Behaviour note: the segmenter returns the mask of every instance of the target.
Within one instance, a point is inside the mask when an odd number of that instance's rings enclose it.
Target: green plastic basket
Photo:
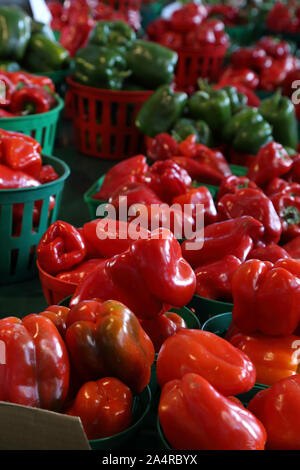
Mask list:
[[[139,430],[142,426],[150,410],[151,406],[151,399],[152,397],[150,389],[148,385],[141,393],[134,398],[133,411],[133,424],[127,429],[122,432],[112,436],[106,438],[91,440],[89,441],[90,445],[93,450],[108,450],[115,449],[128,448],[132,444],[133,448],[135,439],[135,438]]]
[[[233,307],[233,303],[219,301],[206,298],[202,297],[198,295],[194,295],[192,299],[188,305],[188,307],[194,311],[201,324],[205,323],[209,319],[217,315],[222,314],[228,312],[232,312]]]
[[[202,326],[202,330],[211,332],[221,337],[224,337],[232,321],[232,313],[223,313],[207,320]],[[260,383],[255,383],[254,387],[249,391],[243,394],[237,395],[237,397],[241,400],[244,405],[247,405],[252,398],[260,391],[268,388],[268,386]]]
[[[254,41],[254,33],[255,29],[253,24],[249,24],[247,25],[242,25],[244,26],[239,25],[235,26],[229,26],[225,28],[226,33],[228,34],[231,40],[237,43],[242,46],[247,45]]]
[[[0,284],[7,284],[27,280],[33,278],[36,274],[36,248],[42,236],[45,232],[50,224],[56,220],[61,198],[64,183],[70,172],[69,167],[62,161],[54,157],[43,156],[43,164],[51,164],[60,176],[57,180],[37,187],[21,189],[0,190]],[[19,234],[13,236],[13,210],[15,204],[24,204],[21,229]],[[37,201],[43,201],[42,204],[39,223],[37,228],[33,232],[33,215],[34,203]],[[49,215],[49,210],[50,196],[55,196],[55,206]]]
[[[51,154],[54,146],[56,132],[56,128],[60,113],[64,105],[64,101],[56,94],[56,98],[58,103],[56,107],[49,111],[44,113],[30,115],[10,118],[0,118],[0,128],[9,131],[21,132],[34,138],[41,144],[43,153],[48,155]]]
[[[36,75],[42,76],[46,76],[50,78],[52,80],[56,87],[61,85],[64,81],[65,82],[66,77],[72,73],[72,70],[69,68],[65,68],[67,69],[63,69],[55,71],[42,73],[36,73]]]
[[[157,432],[161,446],[161,449],[166,450],[172,450],[172,448],[169,444],[165,437],[159,421],[159,416],[157,416],[156,427],[157,425]]]
[[[274,93],[274,91],[258,90],[256,90],[255,93],[260,100],[264,100],[270,98]]]

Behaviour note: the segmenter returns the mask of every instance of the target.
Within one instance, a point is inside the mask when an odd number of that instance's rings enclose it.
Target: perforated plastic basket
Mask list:
[[[85,86],[75,82],[71,77],[67,77],[67,81],[69,85],[70,95],[70,106],[74,128],[74,132],[77,148],[84,153],[96,157],[107,159],[123,159],[141,152],[144,147],[144,137],[138,130],[135,125],[135,119],[142,105],[151,95],[153,91],[116,91]]]
[[[223,46],[207,46],[197,50],[183,48],[176,51],[178,54],[178,63],[176,69],[175,82],[178,89],[190,91],[192,87],[196,87],[198,78],[206,78],[210,81],[217,81],[220,75],[224,60],[227,48]]]
[[[58,103],[56,107],[47,112],[43,113],[17,117],[7,118],[0,118],[0,128],[9,131],[21,132],[34,138],[41,144],[43,153],[51,155],[54,145],[57,124],[60,113],[64,105],[64,101],[56,94],[56,98]]]
[[[70,172],[69,167],[62,161],[54,157],[43,156],[43,163],[52,165],[60,177],[55,181],[33,188],[0,190],[0,284],[6,284],[25,280],[33,278],[36,273],[36,268],[35,255],[37,245],[50,224],[56,220],[61,198],[64,183]],[[21,209],[21,217],[22,221],[19,231],[12,230],[16,227],[13,221],[13,212],[16,208],[16,203],[20,209],[20,204],[25,204]],[[38,226],[33,227],[33,220],[34,204],[38,201],[42,201],[40,216]],[[55,208],[49,213],[50,196],[55,196]]]

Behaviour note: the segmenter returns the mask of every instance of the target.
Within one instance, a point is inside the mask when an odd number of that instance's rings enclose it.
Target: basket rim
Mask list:
[[[76,288],[77,286],[77,284],[63,280],[57,278],[54,275],[50,274],[43,269],[40,264],[38,260],[36,260],[36,263],[39,273],[48,278],[62,285],[63,284],[72,287]]]
[[[10,123],[14,122],[18,122],[22,123],[31,121],[41,116],[46,117],[46,118],[60,111],[61,111],[64,106],[64,101],[56,92],[55,97],[57,101],[58,102],[56,106],[50,110],[46,112],[42,113],[31,114],[26,116],[20,116],[4,118],[0,118],[0,129],[1,127],[1,123],[5,122]]]
[[[100,88],[84,85],[74,80],[74,76],[73,74],[66,77],[66,80],[69,86],[83,92],[85,91],[89,93],[96,95],[100,95],[104,93],[112,96],[117,97],[117,95],[126,96],[126,95],[134,97],[135,96],[149,96],[156,90],[115,90]]]
[[[213,45],[207,45],[202,47],[198,49],[196,49],[189,47],[182,47],[174,49],[171,49],[179,53],[186,54],[195,55],[201,55],[199,56],[206,55],[204,56],[210,55],[211,52],[217,52],[221,55],[222,54],[220,53],[225,54],[228,48],[228,46],[224,45],[216,45],[218,46],[211,44]]]
[[[70,173],[71,172],[69,166],[61,159],[60,158],[48,155],[43,155],[42,153],[42,159],[45,157],[50,160],[51,165],[51,161],[60,164],[63,168],[63,173],[54,181],[47,183],[39,185],[41,186],[23,188],[1,189],[0,190],[0,194],[9,194],[32,191],[38,191],[42,188],[49,188],[53,186],[66,180]]]

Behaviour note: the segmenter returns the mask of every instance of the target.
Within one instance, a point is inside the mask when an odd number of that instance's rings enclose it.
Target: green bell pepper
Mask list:
[[[131,71],[128,71],[126,61],[123,55],[116,49],[105,47],[101,47],[94,45],[89,45],[84,48],[78,50],[75,56],[75,66],[74,75],[76,80],[81,83],[88,86],[92,86],[100,88],[106,88],[116,90],[120,90],[123,84],[123,80],[130,75]]]
[[[148,136],[153,137],[160,133],[167,132],[171,130],[176,121],[180,118],[187,101],[187,94],[183,92],[174,92],[169,85],[163,85],[157,89],[143,105],[138,114],[136,120],[136,125],[138,129]]]
[[[158,44],[152,42],[141,40],[136,40],[129,47],[126,56],[129,68],[132,70],[133,78],[139,84],[149,89],[155,89],[161,85],[171,83],[174,77],[174,71],[178,58],[177,53]]]
[[[298,129],[294,106],[290,99],[281,95],[281,91],[279,90],[272,96],[261,103],[259,110],[265,120],[269,122],[273,127],[273,134],[275,141],[281,143],[282,145],[297,149],[298,143]]]
[[[177,122],[172,131],[173,136],[176,140],[180,141],[185,140],[188,136],[192,134],[196,135],[197,142],[207,146],[211,146],[212,142],[212,133],[209,127],[205,121],[201,120],[195,121],[191,119],[185,118],[180,118]]]
[[[12,6],[2,6],[0,9],[0,57],[9,59],[10,60],[21,60],[23,57],[29,41],[31,33],[31,18],[20,8]]]
[[[68,51],[58,43],[54,41],[52,41],[41,33],[36,33],[31,36],[24,60],[24,64],[27,70],[31,72],[49,72],[67,68],[70,63],[70,59]]]
[[[236,134],[240,132],[243,127],[251,127],[252,125],[263,121],[263,118],[256,108],[246,107],[240,111],[233,116],[231,118],[225,126],[222,134],[225,141],[229,143],[233,140]]]
[[[53,42],[55,42],[56,41],[55,36],[53,31],[47,24],[33,20],[32,19],[31,26],[31,34],[41,33],[42,34]]]
[[[244,125],[235,136],[233,141],[233,145],[234,149],[240,152],[249,154],[256,155],[261,147],[274,140],[272,134],[272,128],[269,123],[263,120],[254,124],[250,126]]]
[[[195,119],[200,119],[205,121],[213,131],[217,132],[221,130],[231,117],[231,102],[225,90],[211,90],[209,91],[198,91],[191,96],[188,101],[188,111],[191,117]]]
[[[127,23],[120,21],[98,21],[89,35],[89,44],[92,44],[100,46],[124,46],[128,47],[130,43],[131,43],[136,39],[136,35],[134,31]]]
[[[235,114],[245,107],[247,103],[247,99],[246,95],[243,94],[238,92],[236,88],[233,86],[225,86],[221,89],[226,92],[230,100],[231,108],[231,114],[233,115]]]

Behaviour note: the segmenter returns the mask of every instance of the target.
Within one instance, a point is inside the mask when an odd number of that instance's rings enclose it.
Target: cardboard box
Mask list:
[[[32,407],[28,407],[0,401],[0,450],[91,450],[88,440],[83,428],[80,418],[57,413]]]

